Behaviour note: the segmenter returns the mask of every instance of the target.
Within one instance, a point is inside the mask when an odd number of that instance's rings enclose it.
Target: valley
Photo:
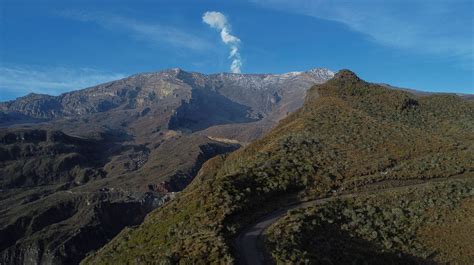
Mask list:
[[[171,69],[160,72],[140,74],[105,84],[56,96],[32,94],[13,101],[0,103],[0,190],[0,234],[3,239],[0,249],[2,263],[64,264],[77,263],[89,252],[97,249],[110,240],[125,227],[139,225],[148,213],[162,204],[187,186],[208,159],[233,151],[266,133],[282,118],[302,105],[305,92],[312,84],[324,82],[334,74],[327,69],[316,69],[305,72],[288,74],[247,75],[225,74],[206,75],[186,72],[180,69]]]

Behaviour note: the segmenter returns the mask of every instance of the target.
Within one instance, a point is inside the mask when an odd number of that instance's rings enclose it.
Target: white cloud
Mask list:
[[[0,66],[0,100],[5,100],[28,94],[33,92],[43,94],[57,95],[64,92],[88,87],[102,83],[123,78],[122,74],[106,72],[91,68],[81,68],[75,69],[63,67],[41,67],[19,66]]]
[[[395,0],[384,1],[380,0],[361,0],[357,1],[337,0],[332,1],[322,0],[250,0],[265,7],[302,14],[318,18],[342,23],[355,31],[365,34],[374,41],[384,45],[426,54],[441,55],[450,58],[467,61],[472,65],[474,58],[474,35],[472,28],[474,21],[472,14],[466,15],[465,10],[472,10],[473,6],[472,1],[453,0],[449,1],[441,0],[434,0],[430,1],[420,0],[405,1]]]
[[[210,11],[204,13],[202,18],[203,22],[207,24],[212,28],[214,28],[220,31],[220,35],[222,40],[225,44],[229,46],[230,52],[229,59],[233,59],[231,64],[230,69],[232,73],[241,73],[242,62],[241,57],[239,51],[240,39],[237,37],[231,34],[231,29],[230,25],[227,20],[226,16],[219,12],[214,11]]]
[[[152,24],[141,22],[131,18],[110,14],[89,12],[73,10],[68,10],[60,13],[63,17],[84,22],[91,22],[96,23],[102,27],[109,30],[120,31],[127,31],[135,38],[149,42],[153,44],[160,45],[167,43],[174,46],[197,50],[205,50],[212,46],[209,42],[196,35],[190,33],[185,30],[176,27],[158,24]]]

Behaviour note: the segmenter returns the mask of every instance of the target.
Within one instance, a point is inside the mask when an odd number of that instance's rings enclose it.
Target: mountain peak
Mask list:
[[[335,79],[346,81],[350,81],[348,80],[355,81],[360,81],[361,79],[353,72],[347,69],[343,69],[341,70],[335,74],[334,79]]]

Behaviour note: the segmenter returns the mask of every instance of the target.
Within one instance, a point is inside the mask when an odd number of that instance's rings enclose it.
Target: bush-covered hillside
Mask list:
[[[426,187],[420,187],[399,191],[334,201],[320,206],[290,211],[288,215],[268,229],[266,238],[268,250],[277,264],[324,264],[330,261],[334,264],[415,264],[434,262],[460,264],[472,264],[474,260],[474,238],[469,235],[474,227],[474,223],[471,219],[474,213],[474,178],[467,181],[454,181],[446,183],[434,183]],[[453,231],[456,233],[443,233],[446,231]]]
[[[237,232],[259,215],[276,207],[291,196],[298,198],[327,196],[339,191],[355,190],[373,183],[386,183],[392,185],[409,180],[421,180],[472,174],[474,157],[474,104],[453,96],[432,96],[420,98],[407,92],[392,90],[361,80],[350,71],[342,70],[332,79],[324,84],[313,87],[308,93],[303,107],[280,122],[278,126],[263,138],[225,157],[214,158],[205,164],[195,180],[175,199],[156,211],[152,212],[138,228],[125,230],[101,250],[87,258],[83,263],[90,264],[104,263],[111,264],[143,262],[196,263],[228,263],[233,261],[232,242]]]

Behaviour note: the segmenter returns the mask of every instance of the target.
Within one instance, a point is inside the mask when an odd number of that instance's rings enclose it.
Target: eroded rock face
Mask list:
[[[85,182],[91,179],[105,177],[106,172],[101,169],[105,164],[107,157],[113,153],[116,148],[116,143],[110,142],[105,139],[96,140],[84,139],[67,135],[60,131],[52,131],[36,129],[25,129],[21,130],[7,130],[0,132],[0,177],[0,188],[17,188],[64,183],[67,182]]]
[[[32,129],[4,129],[0,134],[0,210],[0,264],[77,264],[89,252],[99,248],[110,240],[125,227],[140,224],[148,212],[164,203],[171,196],[171,192],[183,189],[193,178],[203,163],[213,156],[236,150],[240,145],[233,143],[220,143],[203,136],[193,135],[164,134],[160,144],[134,145],[118,137],[105,133],[99,133],[100,137],[91,139],[72,136],[56,130]],[[159,183],[165,181],[169,188],[160,190],[144,188],[148,183]],[[122,163],[130,165],[121,173],[112,169]]]
[[[96,249],[106,243],[125,227],[139,224],[149,211],[163,203],[164,199],[149,193],[137,197],[118,191],[105,191],[89,192],[74,189],[62,192],[57,192],[29,204],[17,206],[23,209],[35,209],[31,211],[26,211],[13,222],[3,227],[0,232],[2,238],[0,264],[77,264],[90,251]]]
[[[176,109],[175,113],[171,118],[168,127],[173,130],[184,130],[197,131],[205,129],[215,125],[235,123],[245,123],[259,120],[262,117],[252,117],[251,108],[247,106],[234,102],[214,91],[200,90],[193,90],[191,98],[189,101],[183,101],[181,106]]]

